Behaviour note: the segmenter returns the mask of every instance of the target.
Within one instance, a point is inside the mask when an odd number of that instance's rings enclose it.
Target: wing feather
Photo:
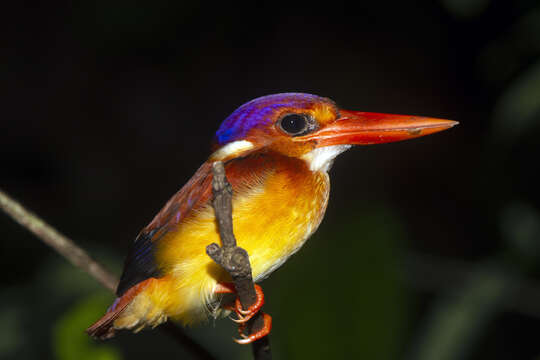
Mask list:
[[[158,265],[154,259],[155,244],[167,233],[172,230],[194,209],[203,205],[208,201],[211,194],[211,180],[212,176],[210,163],[204,163],[193,176],[166,204],[154,218],[138,235],[135,240],[131,245],[128,255],[125,260],[124,266],[124,270],[116,291],[118,296],[122,295],[131,287],[149,278],[153,277],[158,278],[162,276]]]
[[[149,278],[158,278],[164,276],[160,271],[159,265],[155,263],[154,253],[157,243],[168,233],[175,230],[192,211],[207,205],[212,195],[212,162],[205,162],[185,185],[171,198],[154,218],[139,234],[133,243],[125,261],[124,270],[117,289],[117,295],[121,296],[131,287]],[[260,187],[269,172],[275,170],[275,157],[264,154],[253,154],[245,158],[233,159],[225,163],[226,175],[233,189],[234,195],[244,193],[255,187]]]

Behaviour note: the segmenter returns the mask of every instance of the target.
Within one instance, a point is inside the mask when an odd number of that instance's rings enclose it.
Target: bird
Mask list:
[[[454,121],[428,117],[342,110],[329,98],[303,93],[280,93],[260,97],[243,104],[224,120],[214,136],[210,155],[190,179],[164,206],[147,226],[142,229],[131,245],[116,292],[117,298],[102,317],[87,329],[87,333],[95,338],[108,339],[123,329],[137,332],[144,328],[153,328],[168,320],[190,325],[235,311],[238,322],[243,323],[259,311],[264,298],[261,287],[256,285],[258,300],[253,308],[243,309],[239,306],[221,304],[224,294],[234,294],[235,290],[228,273],[213,261],[205,252],[207,245],[220,242],[212,204],[212,164],[220,160],[224,165],[226,176],[232,187],[233,226],[238,245],[248,251],[254,282],[258,283],[267,277],[297,251],[318,228],[325,214],[330,192],[329,171],[335,158],[353,146],[387,143],[420,137],[448,129],[459,123]],[[253,334],[243,335],[237,342],[247,344],[266,336],[271,330],[271,317],[264,313],[264,327]]]

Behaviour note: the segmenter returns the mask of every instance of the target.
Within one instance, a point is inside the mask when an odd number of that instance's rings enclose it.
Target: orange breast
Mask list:
[[[247,250],[250,256],[254,278],[260,280],[268,275],[285,261],[291,255],[298,250],[308,237],[315,231],[323,217],[327,202],[329,190],[328,174],[321,172],[313,172],[308,169],[304,161],[285,157],[281,158],[257,159],[254,164],[265,164],[260,167],[251,167],[245,162],[227,170],[227,174],[234,186],[233,207],[233,223],[235,235],[239,245]],[[195,321],[205,314],[206,305],[213,300],[213,289],[217,282],[228,280],[228,275],[205,254],[206,246],[213,242],[220,243],[215,222],[213,208],[208,204],[194,212],[180,224],[177,231],[169,233],[161,242],[156,252],[157,261],[166,270],[169,285],[165,287],[167,294],[161,293],[154,295],[154,301],[165,308],[168,315],[187,322]],[[244,176],[247,181],[238,181],[237,176]],[[245,171],[251,171],[250,176],[245,175]]]

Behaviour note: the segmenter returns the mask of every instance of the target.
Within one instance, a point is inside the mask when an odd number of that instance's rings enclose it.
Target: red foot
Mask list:
[[[264,324],[262,328],[256,332],[251,334],[248,337],[241,332],[242,339],[232,339],[237,343],[242,345],[249,344],[262,338],[266,336],[270,333],[272,325],[272,320],[271,316],[265,313],[261,312],[262,317],[263,315]],[[239,330],[242,331],[246,324],[241,324]]]
[[[271,318],[268,314],[262,313],[264,321],[264,327],[255,333],[248,336],[243,334],[246,324],[254,315],[258,313],[264,304],[264,294],[261,287],[256,284],[254,285],[257,297],[256,302],[250,306],[247,310],[243,309],[238,298],[236,298],[234,307],[230,306],[223,307],[228,310],[235,311],[238,318],[230,320],[240,324],[239,331],[243,339],[235,339],[236,342],[240,344],[248,344],[261,338],[269,334],[271,327]],[[214,291],[215,294],[237,293],[233,283],[218,283]]]
[[[246,310],[243,309],[240,302],[238,298],[236,298],[235,305],[234,309],[227,309],[234,311],[237,315],[238,319],[230,319],[237,323],[243,324],[250,320],[262,307],[264,304],[264,294],[261,287],[255,283],[254,285],[257,297],[256,302],[253,304]],[[218,294],[231,293],[236,293],[233,283],[218,283],[217,287],[215,288],[214,293]]]

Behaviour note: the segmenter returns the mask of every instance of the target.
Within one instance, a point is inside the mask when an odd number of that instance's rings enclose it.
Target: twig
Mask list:
[[[22,226],[27,229],[66,258],[75,266],[88,273],[105,287],[114,292],[116,288],[117,280],[114,276],[93,259],[70,239],[60,233],[45,222],[35,214],[27,210],[19,203],[0,190],[0,207],[17,222]]]
[[[75,266],[86,272],[108,289],[115,292],[118,279],[101,265],[90,257],[83,249],[78,246],[70,239],[59,232],[36,215],[23,207],[20,203],[13,199],[0,189],[0,208],[23,227],[29,230],[45,243],[50,246],[67,259]],[[206,360],[211,360],[215,359],[209,352],[185,334],[182,329],[169,322],[159,328],[167,333],[184,346],[187,351],[197,359]]]
[[[256,301],[257,297],[253,282],[251,268],[248,254],[245,250],[237,246],[235,237],[233,232],[232,213],[232,189],[230,184],[227,180],[223,163],[218,161],[213,164],[213,180],[212,184],[213,198],[212,204],[218,224],[220,238],[222,243],[222,247],[215,243],[210,244],[207,248],[207,253],[215,262],[223,267],[231,276],[233,280],[237,295],[243,308],[246,309],[253,305]],[[253,356],[256,360],[271,359],[271,352],[268,335],[252,343]],[[260,329],[264,326],[264,320],[262,315],[259,311],[248,324],[247,330],[248,334],[256,331]]]

